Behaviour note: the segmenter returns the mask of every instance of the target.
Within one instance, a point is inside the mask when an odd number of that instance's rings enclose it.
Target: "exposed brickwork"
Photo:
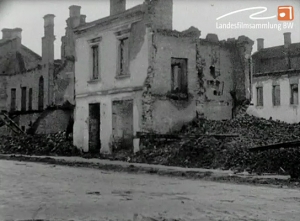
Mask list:
[[[70,115],[71,113],[70,111],[60,110],[52,110],[54,111],[50,111],[50,112],[45,118],[41,120],[38,127],[36,131],[37,134],[46,134],[55,133],[61,131],[65,131],[67,127],[69,120]]]

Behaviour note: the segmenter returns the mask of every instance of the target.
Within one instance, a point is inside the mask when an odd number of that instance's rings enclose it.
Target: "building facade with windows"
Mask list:
[[[252,55],[253,67],[253,82],[252,89],[253,93],[252,104],[248,109],[247,112],[252,115],[268,119],[279,120],[289,123],[296,123],[300,122],[299,91],[300,67],[300,43],[291,43],[291,33],[284,33],[284,45],[268,48],[264,48],[263,43],[264,39],[257,39],[258,51]]]
[[[110,0],[110,16],[80,26],[74,29],[76,54],[75,69],[75,103],[74,144],[85,151],[109,153],[120,147],[139,149],[139,139],[133,139],[138,131],[144,132],[167,133],[181,128],[183,124],[191,121],[198,116],[217,120],[228,119],[232,118],[235,106],[234,100],[241,101],[250,98],[250,66],[249,59],[252,49],[253,41],[243,35],[238,38],[219,41],[218,36],[214,34],[208,34],[205,39],[200,39],[200,32],[197,28],[193,27],[181,32],[172,29],[173,0],[147,0],[142,4],[127,10],[125,0]],[[235,100],[231,97],[235,93]]]
[[[44,16],[44,35],[42,38],[42,47],[41,56],[31,50],[22,44],[22,28],[8,29],[6,28],[2,30],[3,37],[0,41],[0,111],[7,112],[10,117],[24,130],[28,129],[30,124],[37,122],[37,126],[42,122],[46,126],[42,126],[36,131],[39,133],[52,133],[65,130],[69,119],[70,111],[64,111],[60,110],[54,111],[48,115],[44,113],[48,107],[60,107],[67,103],[71,106],[75,104],[74,93],[74,72],[75,50],[74,43],[73,28],[81,24],[85,23],[85,15],[80,14],[80,6],[73,5],[69,7],[70,16],[67,20],[66,34],[61,38],[61,59],[54,59],[54,43],[56,39],[54,29],[54,14],[48,14]],[[10,129],[0,124],[0,133],[10,133]]]

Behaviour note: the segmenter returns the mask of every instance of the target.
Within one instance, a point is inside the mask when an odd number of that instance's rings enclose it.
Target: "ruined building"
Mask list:
[[[70,6],[70,15],[67,21],[66,34],[62,38],[61,55],[61,59],[54,60],[54,41],[56,40],[54,30],[54,15],[50,14],[44,15],[44,37],[42,37],[42,56],[37,54],[22,44],[22,29],[18,28],[14,29],[2,29],[3,36],[0,42],[0,111],[5,111],[24,130],[29,128],[29,124],[33,126],[36,133],[52,133],[64,130],[72,113],[72,105],[74,105],[74,74],[75,48],[73,32],[73,28],[85,22],[85,15],[77,16],[80,11],[80,6]],[[0,128],[1,134],[10,131],[2,124]],[[64,108],[69,104],[68,109]]]
[[[253,92],[252,106],[248,107],[248,113],[255,116],[269,119],[270,117],[275,120],[280,120],[289,123],[295,123],[300,122],[300,114],[297,113],[300,111],[299,102],[299,90],[300,68],[300,43],[291,43],[291,33],[284,33],[284,38],[283,45],[274,47],[264,48],[264,38],[257,39],[257,52],[253,54],[252,58],[253,62],[253,84],[252,88]]]
[[[250,98],[250,83],[251,78],[250,65],[250,59],[252,48],[254,42],[245,36],[241,36],[237,39],[219,40],[216,34],[208,34],[205,39],[200,38],[200,32],[197,28],[193,27],[181,32],[173,30],[172,26],[173,8],[173,0],[147,0],[142,4],[127,10],[125,0],[110,0],[110,16],[91,22],[80,25],[74,29],[76,53],[75,70],[75,103],[74,144],[85,151],[95,152],[110,153],[121,146],[130,148],[134,147],[136,152],[139,148],[139,140],[133,138],[137,131],[145,132],[166,133],[182,128],[181,126],[197,117],[202,117],[219,120],[233,118],[236,105]]]

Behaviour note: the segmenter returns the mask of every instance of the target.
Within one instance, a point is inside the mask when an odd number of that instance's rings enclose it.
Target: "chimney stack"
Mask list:
[[[257,51],[261,51],[259,50],[264,49],[264,39],[262,38],[258,38],[257,41]]]
[[[48,14],[44,16],[44,36],[42,39],[42,57],[43,63],[55,62],[54,61],[54,43],[55,39],[54,30],[54,19],[55,15],[51,14]]]
[[[22,35],[22,29],[20,28],[14,28],[16,29],[12,29],[11,33],[11,37],[12,39],[15,38],[20,38],[21,40],[22,36],[21,33]]]
[[[168,29],[172,30],[173,28],[172,23],[173,25],[173,0],[146,0],[145,2],[148,8],[147,11],[149,22],[157,29]]]
[[[74,28],[81,24],[81,11],[80,13],[81,9],[81,6],[73,5],[69,7],[69,18],[67,22],[72,27],[70,28]]]
[[[16,44],[14,47],[16,48],[14,49],[19,49],[21,45],[21,41],[22,37],[21,32],[22,34],[22,29],[20,28],[9,29],[5,28],[6,29],[2,29],[3,36],[2,39],[7,40],[9,40],[14,39]]]
[[[7,39],[11,39],[12,33],[12,29],[4,28],[6,29],[2,29],[2,39],[9,40]]]
[[[110,14],[111,16],[117,14],[121,13],[125,11],[126,11],[126,0],[110,0]]]
[[[287,48],[290,46],[291,42],[291,32],[287,32],[285,33],[284,34],[284,47]]]
[[[80,14],[81,6],[73,5],[69,7],[69,17],[80,17]]]

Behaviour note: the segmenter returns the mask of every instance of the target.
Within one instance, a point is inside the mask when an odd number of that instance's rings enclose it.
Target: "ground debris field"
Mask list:
[[[298,147],[277,149],[258,152],[250,152],[248,148],[259,146],[297,140],[300,140],[300,124],[288,124],[277,121],[261,119],[248,115],[244,115],[233,120],[217,121],[198,119],[183,127],[178,133],[184,139],[178,140],[168,141],[161,139],[152,140],[148,139],[143,141],[143,149],[135,155],[130,154],[125,151],[120,151],[116,156],[117,159],[140,163],[157,164],[186,167],[203,168],[214,168],[231,169],[240,171],[247,170],[248,172],[265,173],[288,173],[297,176],[300,172],[300,148]],[[207,136],[202,137],[203,134],[238,134],[238,137],[231,137],[219,139],[214,137]]]
[[[244,114],[232,120],[222,121],[216,121],[201,119],[195,120],[189,124],[183,126],[181,131],[175,132],[172,134],[179,135],[184,139],[167,141],[164,139],[143,139],[141,143],[142,150],[134,155],[132,151],[121,149],[114,149],[114,155],[109,157],[110,159],[141,163],[156,164],[194,168],[209,168],[230,169],[238,171],[246,170],[251,173],[271,173],[288,174],[295,178],[299,178],[300,172],[300,147],[295,147],[291,148],[270,150],[259,152],[249,152],[249,148],[262,145],[299,140],[300,140],[300,124],[288,124],[277,121],[260,119],[255,117]],[[59,156],[83,156],[72,144],[72,140],[66,141],[63,133],[49,135],[19,136],[4,136],[0,137],[0,153],[5,154],[15,154]],[[207,136],[202,138],[202,134],[235,134],[240,135],[237,137],[219,138]],[[91,156],[94,157],[104,157],[102,156]]]
[[[85,168],[78,168],[41,164],[0,160],[0,167],[0,220],[36,220],[40,219],[49,220],[133,220],[134,214],[140,214],[144,216],[158,218],[181,218],[181,220],[222,221],[229,220],[238,221],[249,220],[256,221],[260,220],[285,221],[298,221],[300,214],[300,206],[299,189],[283,189],[220,183],[214,182],[163,177],[154,175],[118,173]]]

